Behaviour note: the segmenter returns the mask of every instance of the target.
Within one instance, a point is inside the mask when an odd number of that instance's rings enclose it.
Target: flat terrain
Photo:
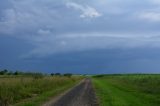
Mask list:
[[[79,76],[66,77],[62,76],[56,76],[52,77],[48,76],[41,77],[25,76],[0,76],[0,106],[10,106],[8,105],[17,106],[100,106],[156,106],[160,106],[160,75],[146,74],[132,74],[130,75],[98,75],[91,78],[86,78]]]
[[[98,106],[97,103],[97,102],[94,91],[92,86],[91,79],[86,79],[84,80],[79,84],[72,89],[66,93],[61,97],[57,100],[52,102],[52,100],[50,103],[43,105],[46,106]]]
[[[96,89],[96,93],[99,99],[100,105],[101,106],[160,106],[160,75],[110,75],[112,76],[106,75],[108,76],[101,76],[93,78],[94,85]]]

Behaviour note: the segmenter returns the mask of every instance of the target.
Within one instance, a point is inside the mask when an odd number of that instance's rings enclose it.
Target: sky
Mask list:
[[[0,69],[40,72],[49,73],[53,72],[83,74],[94,74],[127,73],[160,73],[160,0],[85,0],[0,0]]]

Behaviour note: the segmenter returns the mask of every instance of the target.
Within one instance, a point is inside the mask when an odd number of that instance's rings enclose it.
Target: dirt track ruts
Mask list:
[[[43,106],[98,106],[98,105],[95,94],[92,84],[91,79],[88,78],[84,80],[79,84],[66,93],[55,101],[53,102],[51,102]]]

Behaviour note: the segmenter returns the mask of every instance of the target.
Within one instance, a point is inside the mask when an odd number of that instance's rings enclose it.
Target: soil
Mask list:
[[[76,86],[59,97],[53,100],[52,100],[44,105],[42,106],[98,106],[98,104],[95,93],[93,88],[91,79],[87,78],[85,79],[80,83]]]

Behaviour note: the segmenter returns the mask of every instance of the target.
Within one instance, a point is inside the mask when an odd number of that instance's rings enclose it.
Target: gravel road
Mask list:
[[[88,78],[84,80],[79,84],[67,92],[56,100],[50,102],[44,105],[45,106],[98,106],[98,105],[95,94],[94,89],[93,90],[91,79]]]

